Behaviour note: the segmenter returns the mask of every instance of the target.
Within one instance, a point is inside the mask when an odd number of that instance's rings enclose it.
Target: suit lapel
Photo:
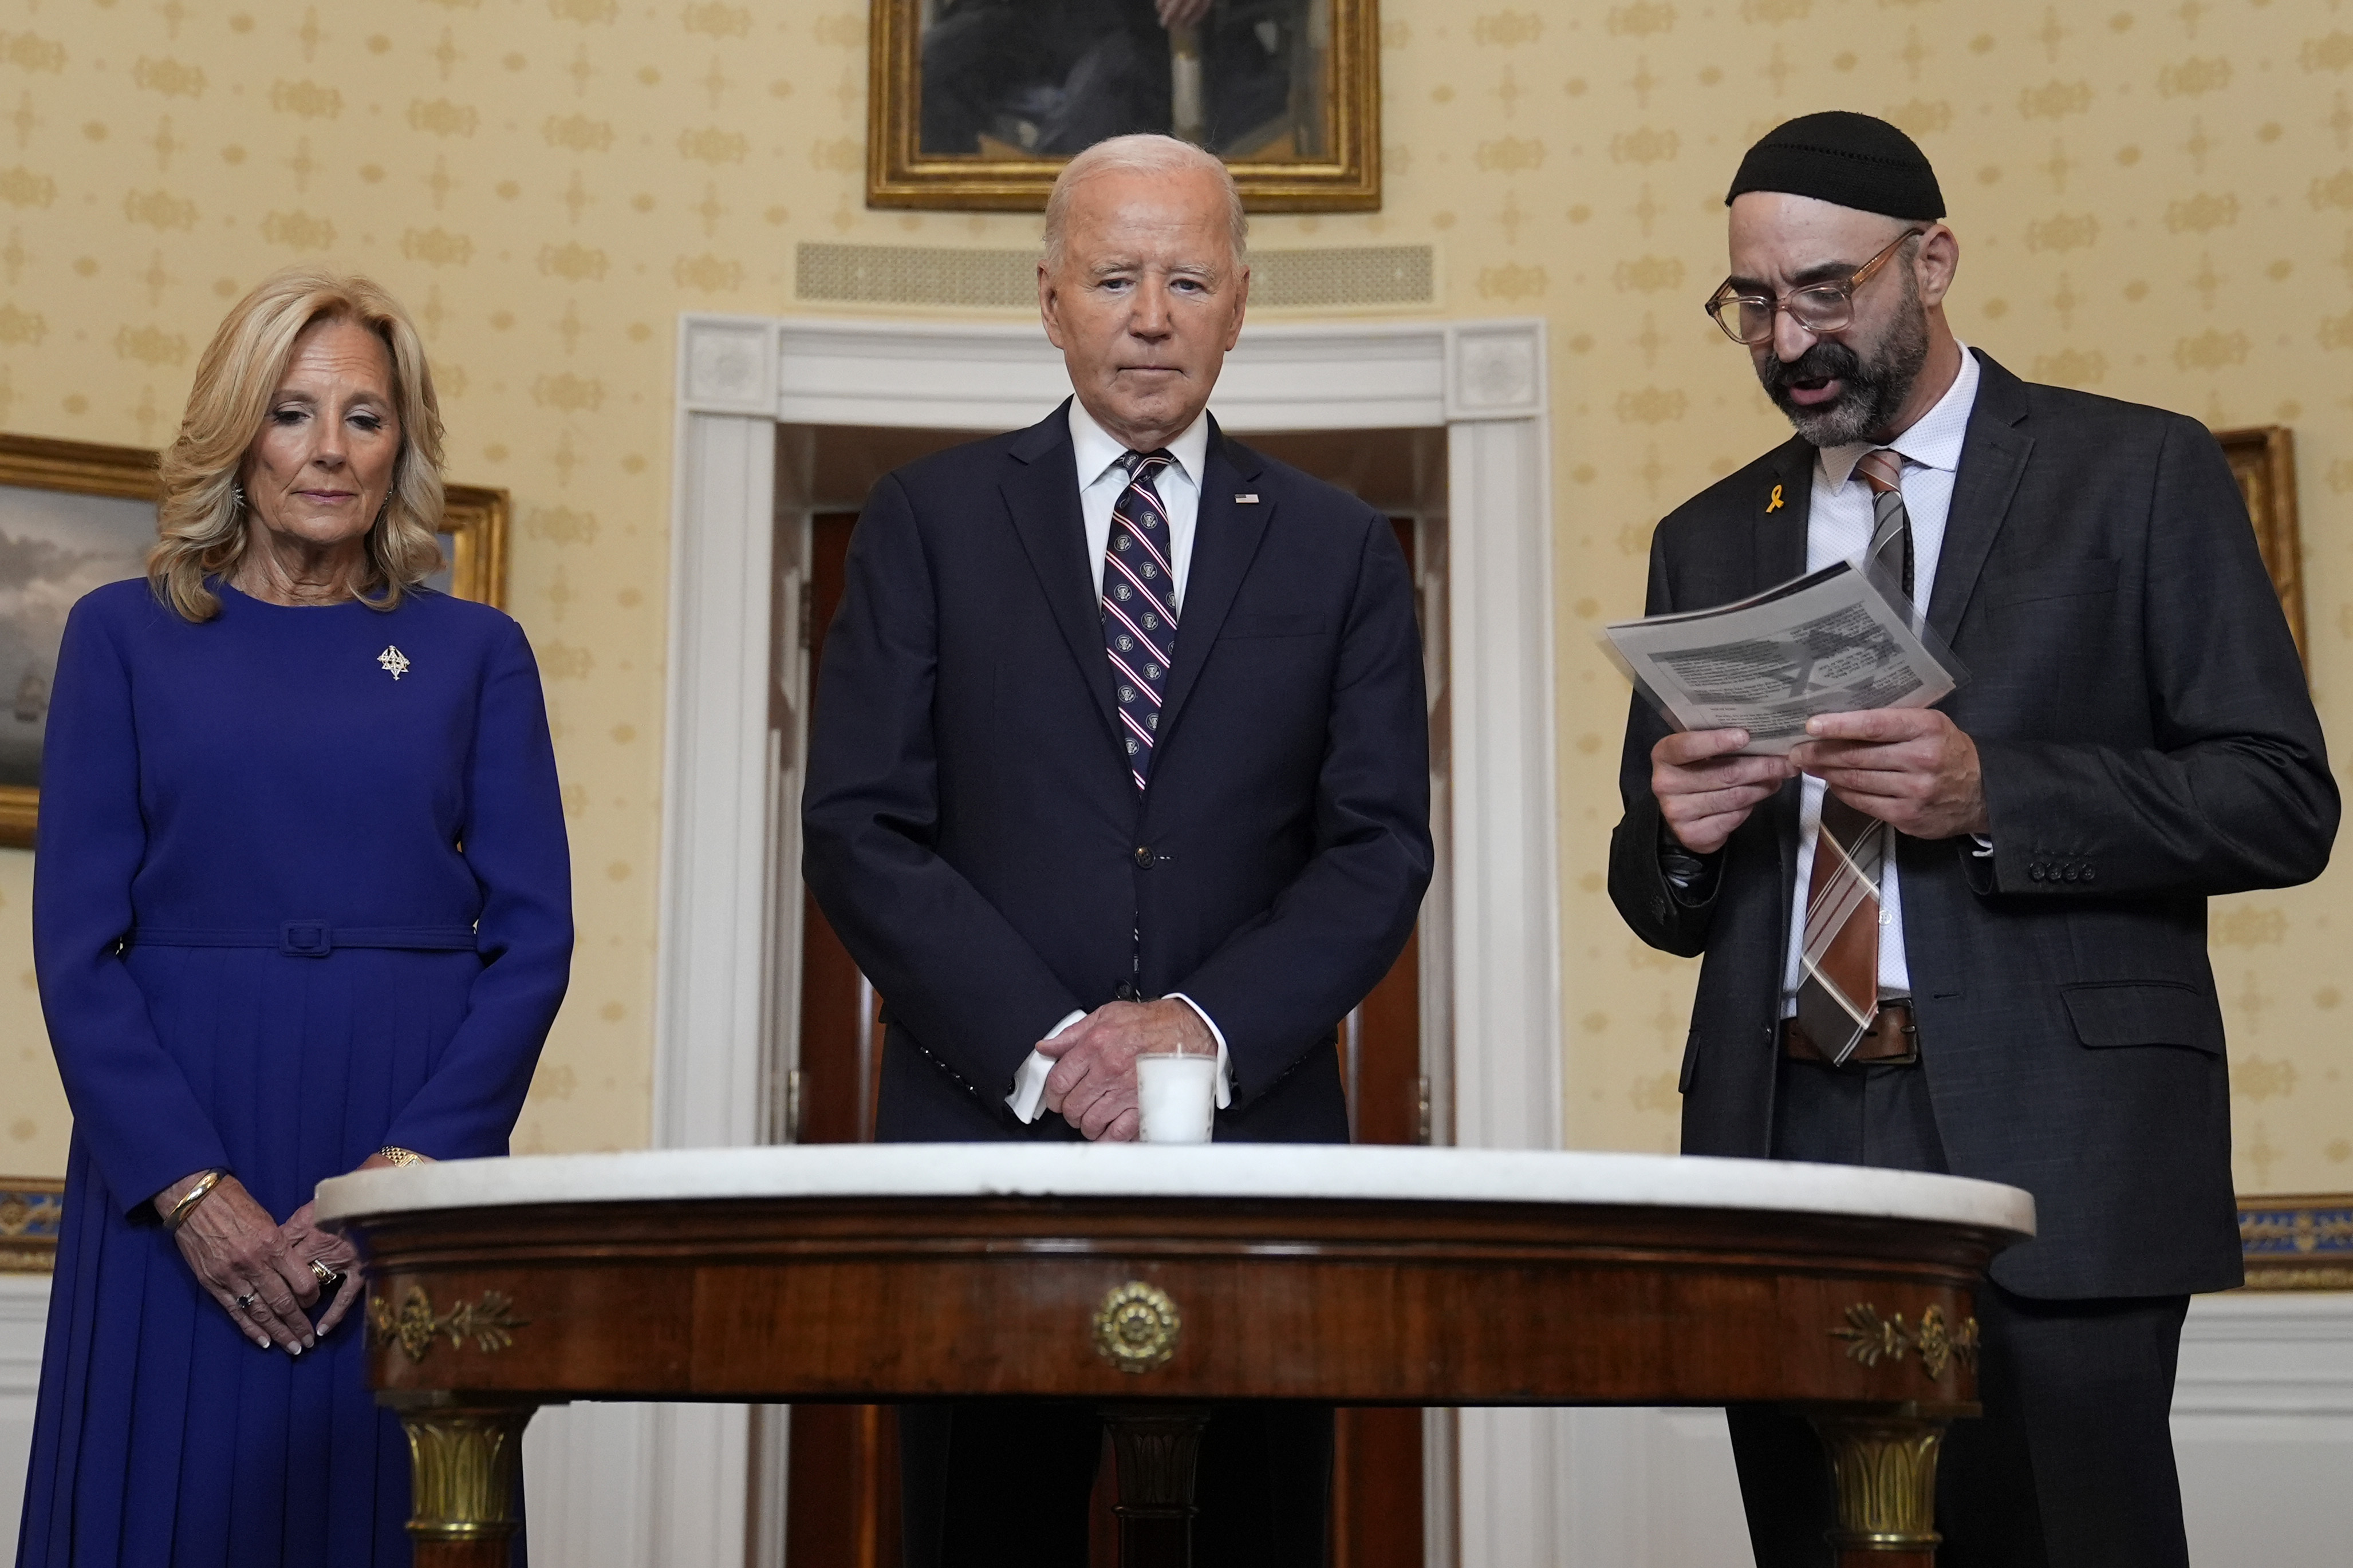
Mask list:
[[[1233,500],[1262,469],[1254,453],[1227,442],[1212,419],[1204,472],[1199,479],[1198,507],[1186,590],[1178,618],[1177,646],[1155,745],[1165,745],[1201,671],[1276,507],[1271,498],[1244,505]]]
[[[1929,625],[1949,644],[2005,518],[2034,443],[2019,426],[2028,414],[2023,384],[1987,356],[1979,354],[1980,380],[1957,470],[1929,612]]]
[[[1749,593],[1763,592],[1805,572],[1816,449],[1801,439],[1794,438],[1775,453],[1767,488],[1758,500],[1757,523],[1752,537],[1756,554]]]
[[[1000,494],[1060,631],[1094,700],[1107,739],[1118,742],[1119,728],[1101,618],[1099,584],[1090,581],[1083,515],[1077,483],[1066,402],[1046,420],[1023,434],[1009,449],[1017,466],[999,485]]]

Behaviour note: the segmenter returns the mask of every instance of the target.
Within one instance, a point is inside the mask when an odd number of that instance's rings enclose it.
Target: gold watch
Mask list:
[[[378,1155],[396,1166],[406,1166],[425,1162],[425,1157],[416,1152],[400,1146],[387,1145],[377,1151]]]

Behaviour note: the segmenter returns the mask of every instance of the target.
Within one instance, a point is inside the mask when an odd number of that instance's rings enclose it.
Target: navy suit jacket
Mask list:
[[[845,596],[825,644],[804,803],[805,880],[884,1003],[888,1025],[879,1117],[883,1138],[942,1140],[1077,1136],[1057,1114],[1024,1128],[1002,1104],[1020,1062],[1061,1017],[1108,1002],[1131,981],[1148,997],[1182,991],[1215,1019],[1229,1043],[1233,1103],[1217,1121],[1220,1139],[1340,1142],[1347,1136],[1334,1031],[1402,951],[1430,872],[1426,707],[1411,580],[1388,520],[1361,501],[1211,431],[1174,660],[1147,792],[1130,779],[1101,623],[1099,563],[1088,559],[1066,405],[1035,427],[939,453],[886,476],[871,493],[850,543]]]
[[[2172,1295],[2240,1283],[2221,1018],[2205,945],[2208,896],[2309,880],[2326,865],[2340,812],[2319,725],[2235,482],[2211,436],[2189,418],[2021,380],[1981,354],[1982,377],[1960,459],[1928,618],[1971,675],[1941,706],[1978,745],[1995,854],[1978,858],[1970,839],[1897,839],[1908,963],[1930,1097],[1952,1172],[2023,1186],[2038,1202],[2039,1238],[1996,1258],[1993,1278],[2019,1293],[2051,1298]],[[1609,881],[1616,906],[1646,942],[1683,955],[1705,953],[1681,1079],[1685,1152],[1763,1157],[1770,1149],[1780,997],[1799,835],[1797,783],[1753,812],[1721,853],[1713,896],[1687,904],[1664,879],[1648,754],[1665,727],[1638,699],[1627,735]],[[1704,491],[1660,524],[1652,546],[1648,609],[1656,614],[1731,602],[1799,574],[1805,560],[1815,448],[1795,439]]]

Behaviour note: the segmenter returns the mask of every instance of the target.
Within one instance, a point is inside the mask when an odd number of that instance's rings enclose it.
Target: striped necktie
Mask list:
[[[1148,453],[1129,453],[1123,460],[1130,481],[1113,507],[1102,577],[1103,624],[1132,776],[1139,792],[1146,786],[1176,645],[1177,626],[1170,530],[1153,477],[1175,459],[1163,449]]]
[[[1808,1039],[1824,1054],[1841,1063],[1873,1023],[1877,1011],[1882,872],[1893,845],[1893,829],[1824,791],[1806,909],[1797,1022]],[[1903,458],[1891,448],[1867,453],[1854,469],[1874,493],[1874,528],[1866,558],[1899,582],[1908,598],[1913,589],[1913,550],[1908,518],[1898,482]]]

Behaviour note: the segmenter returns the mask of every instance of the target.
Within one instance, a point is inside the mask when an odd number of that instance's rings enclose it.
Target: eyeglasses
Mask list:
[[[1727,280],[1703,308],[1730,339],[1747,346],[1760,346],[1773,340],[1776,311],[1783,311],[1806,331],[1819,335],[1835,331],[1852,324],[1853,293],[1878,272],[1904,243],[1926,232],[1924,227],[1909,227],[1842,281],[1810,285],[1778,297],[1738,293]]]

